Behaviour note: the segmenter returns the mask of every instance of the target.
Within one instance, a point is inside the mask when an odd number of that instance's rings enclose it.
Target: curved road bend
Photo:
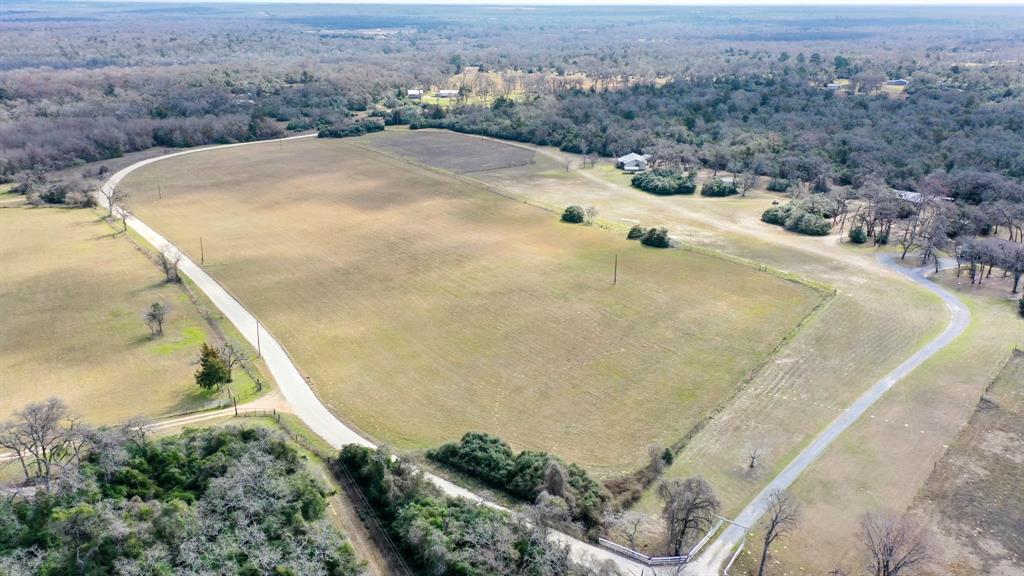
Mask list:
[[[295,413],[309,428],[336,448],[349,444],[357,444],[373,448],[374,444],[361,436],[338,419],[319,401],[281,344],[264,329],[260,331],[259,339],[263,359],[285,398]],[[221,285],[182,253],[179,270],[191,279],[251,344],[256,345],[257,319]],[[650,568],[592,545],[557,532],[552,532],[552,539],[570,546],[573,558],[578,562],[596,563],[611,560],[626,574],[639,575],[645,570],[650,573]],[[103,187],[116,187],[128,174],[141,167],[173,157],[233,147],[264,144],[316,136],[304,135],[273,140],[213,146],[182,151],[140,161],[117,172],[109,178]],[[126,224],[159,251],[169,248],[180,251],[170,242],[136,217],[127,213]],[[448,495],[466,498],[496,508],[502,507],[485,500],[475,494],[444,479],[428,473],[427,477]],[[98,202],[105,207],[105,198],[99,194]]]
[[[896,263],[892,255],[883,255],[879,259],[887,266],[930,290],[942,299],[951,313],[951,319],[942,333],[881,379],[859,397],[834,420],[743,509],[735,521],[743,526],[753,526],[764,513],[767,507],[767,497],[773,491],[788,488],[810,464],[816,460],[828,446],[856,421],[891,388],[927,360],[962,334],[969,324],[971,316],[966,306],[950,292],[927,278],[925,268],[906,268]],[[744,539],[744,530],[731,524],[684,573],[690,575],[717,575],[731,558],[733,551]]]

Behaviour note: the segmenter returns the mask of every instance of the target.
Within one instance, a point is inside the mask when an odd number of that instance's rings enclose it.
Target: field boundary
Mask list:
[[[673,238],[676,248],[724,260],[756,269],[780,278],[814,289],[823,295],[836,293],[836,288],[828,284],[805,278],[797,274],[770,266],[761,262],[717,250],[696,245]],[[497,189],[494,185],[468,176],[425,164],[416,160],[358,142],[356,138],[348,142],[353,146],[442,175],[453,178],[467,184],[478,186],[492,193],[516,202],[556,214],[564,208],[526,198],[517,197]],[[506,145],[536,152],[533,148],[508,141],[441,129],[423,129],[429,131],[448,133],[502,143]],[[597,218],[595,223],[598,227],[608,230],[626,228],[621,224]]]
[[[312,432],[337,448],[349,443],[374,448],[374,444],[346,424],[323,405],[281,343],[268,331],[263,340],[263,359],[280,390],[297,415]],[[179,266],[181,274],[190,277],[195,284],[239,331],[243,338],[255,345],[259,320],[236,298],[202,268],[182,252],[172,243],[138,218],[115,205],[112,209],[119,217],[123,216],[127,225],[155,248],[177,250],[182,256]],[[586,542],[552,530],[550,539],[568,547],[570,555],[575,561],[596,566],[610,560],[625,574],[637,575],[643,571],[643,566]],[[139,168],[161,160],[205,151],[276,142],[273,140],[260,141],[196,148],[139,161],[118,171],[102,184],[103,188],[116,187],[124,177]],[[427,472],[425,477],[435,484],[448,496],[465,498],[502,511],[506,508],[484,499],[470,491]],[[282,138],[277,141],[311,137],[307,135]],[[98,193],[100,206],[106,206],[104,196]]]
[[[883,254],[878,259],[887,267],[913,282],[923,286],[941,298],[951,314],[945,328],[905,360],[865,390],[833,420],[829,423],[784,466],[741,511],[735,520],[738,524],[729,526],[698,561],[697,574],[717,573],[721,565],[725,563],[729,554],[746,537],[746,530],[739,526],[753,526],[767,510],[768,498],[774,491],[788,488],[837,439],[895,386],[940,351],[960,337],[971,323],[971,310],[952,292],[932,281],[928,276],[926,268],[904,268],[895,263],[892,254]]]

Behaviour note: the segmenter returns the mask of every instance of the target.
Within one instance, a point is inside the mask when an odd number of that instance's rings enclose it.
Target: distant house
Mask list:
[[[887,86],[902,87],[906,87],[910,84],[909,80],[903,79],[892,79],[894,80],[889,80],[885,82],[886,87]]]
[[[630,153],[617,159],[616,167],[627,172],[640,172],[647,169],[650,156],[634,153]]]
[[[436,96],[440,98],[453,98],[459,96],[459,90],[442,89],[442,90],[437,91]]]
[[[900,199],[911,203],[918,204],[923,202],[924,198],[922,194],[917,192],[893,189],[893,191]]]
[[[411,89],[407,91],[407,97],[411,99],[418,99],[422,98],[424,91],[419,89]]]

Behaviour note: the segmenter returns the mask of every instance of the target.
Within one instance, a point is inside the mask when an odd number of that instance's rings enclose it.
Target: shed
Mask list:
[[[618,158],[616,162],[616,167],[627,172],[639,172],[647,170],[650,156],[633,153],[628,154]]]

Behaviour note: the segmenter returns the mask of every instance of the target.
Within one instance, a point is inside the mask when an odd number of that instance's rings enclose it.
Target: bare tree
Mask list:
[[[897,576],[908,573],[913,567],[925,564],[931,559],[930,543],[927,532],[906,514],[901,515],[891,512],[867,513],[861,520],[860,531],[862,543],[869,556],[868,570],[875,576]]]
[[[29,404],[22,410],[15,413],[13,420],[0,424],[0,446],[13,452],[23,471],[26,482],[47,482],[58,473],[67,463],[78,462],[87,439],[87,430],[60,399],[52,398],[47,401]]]
[[[662,482],[656,492],[665,502],[663,513],[666,523],[668,546],[674,555],[682,554],[684,544],[691,534],[706,531],[713,524],[714,518],[720,507],[720,503],[707,482],[697,476],[683,480],[674,480]]]
[[[159,256],[159,262],[164,272],[167,282],[180,282],[179,267],[182,256],[180,252],[171,246],[167,246],[161,252]]]
[[[586,225],[592,225],[598,213],[597,207],[593,206],[589,206],[584,210],[585,220]]]
[[[770,548],[778,538],[783,537],[793,529],[799,520],[799,505],[786,490],[778,490],[768,494],[768,506],[765,524],[765,534],[763,540],[763,547],[758,570],[758,576],[764,576],[769,555]]]
[[[623,537],[630,547],[635,550],[637,547],[637,538],[640,528],[648,518],[647,514],[633,510],[622,510],[609,515],[608,520],[609,525],[612,529]]]
[[[163,336],[163,326],[167,311],[167,307],[163,304],[159,302],[154,302],[147,310],[144,315],[144,320],[146,324],[150,329],[153,336]]]
[[[125,190],[109,184],[105,184],[100,187],[99,193],[104,199],[108,212],[108,218],[113,216],[115,207],[123,207],[122,205],[126,204],[129,196]]]
[[[248,356],[245,351],[231,343],[227,342],[216,350],[222,361],[228,369],[228,382],[233,381],[231,375],[235,367],[240,365],[244,362],[248,360]]]
[[[763,448],[756,446],[751,448],[748,454],[748,471],[752,471],[756,469],[760,465],[760,461],[764,453]]]

